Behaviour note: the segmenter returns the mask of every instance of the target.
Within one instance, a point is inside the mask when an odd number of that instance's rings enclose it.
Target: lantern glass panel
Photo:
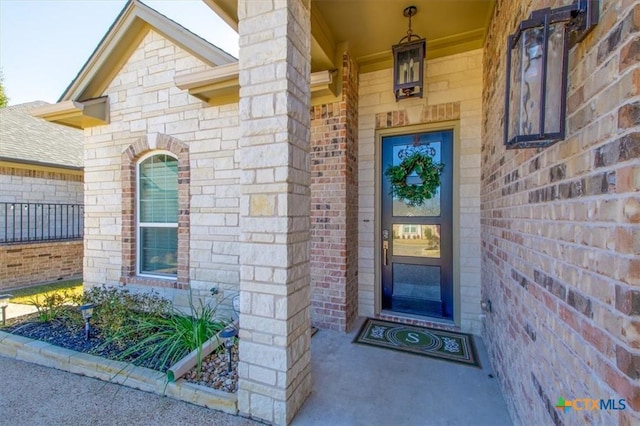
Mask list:
[[[522,61],[522,43],[518,42],[510,51],[511,67],[509,84],[510,88],[508,96],[509,108],[509,117],[508,140],[512,140],[517,135],[520,124],[520,105],[521,91]]]
[[[520,134],[527,135],[538,134],[540,131],[540,109],[542,80],[544,72],[543,67],[544,28],[532,28],[523,31],[521,38],[523,57],[521,82],[521,95]]]
[[[415,82],[419,82],[419,48],[409,49],[398,53],[398,71],[397,75],[398,79],[396,83],[401,84]]]
[[[564,78],[564,61],[566,46],[564,23],[557,23],[549,26],[548,52],[547,55],[547,78],[545,100],[545,116],[544,133],[557,133],[561,132],[561,120],[563,119],[562,106],[565,89]]]

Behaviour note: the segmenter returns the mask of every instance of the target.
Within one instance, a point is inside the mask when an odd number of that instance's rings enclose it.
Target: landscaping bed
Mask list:
[[[167,301],[153,294],[143,295],[131,294],[124,290],[108,288],[97,288],[84,293],[81,297],[58,293],[54,296],[41,297],[34,305],[38,309],[37,313],[9,320],[0,330],[11,334],[45,342],[55,346],[108,359],[127,363],[165,373],[177,362],[209,340],[216,341],[216,335],[229,321],[217,317],[215,309],[208,306],[192,307],[192,317],[175,312]],[[227,352],[223,345],[207,356],[200,355],[201,361],[181,378],[188,382],[227,392],[235,392],[237,388],[237,346],[232,347],[232,370],[228,372]],[[90,303],[95,305],[90,322],[92,326],[89,341],[85,336],[84,320],[77,306],[83,303]]]

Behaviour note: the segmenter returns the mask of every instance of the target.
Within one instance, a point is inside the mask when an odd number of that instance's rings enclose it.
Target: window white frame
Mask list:
[[[141,222],[140,213],[141,213],[140,202],[140,167],[143,162],[152,157],[163,155],[173,158],[178,161],[177,156],[170,152],[165,150],[154,150],[142,156],[138,159],[136,164],[135,187],[135,193],[136,239],[135,264],[137,276],[162,279],[176,279],[178,274],[159,274],[143,273],[141,266],[142,255],[141,251],[142,233],[142,228],[178,228],[178,222],[172,223]]]

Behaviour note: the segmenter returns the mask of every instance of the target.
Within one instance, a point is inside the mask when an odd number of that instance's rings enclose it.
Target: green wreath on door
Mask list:
[[[384,173],[391,183],[391,195],[396,198],[401,199],[410,207],[415,207],[423,205],[426,200],[431,199],[435,195],[440,184],[440,176],[444,168],[443,164],[434,160],[435,149],[427,144],[426,146],[411,146],[400,151],[398,155],[402,162],[398,165],[392,165],[388,166]],[[415,171],[422,182],[420,185],[411,184],[407,183],[407,178]]]

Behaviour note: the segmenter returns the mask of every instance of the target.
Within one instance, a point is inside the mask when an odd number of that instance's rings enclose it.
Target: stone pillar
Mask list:
[[[240,413],[276,424],[288,424],[311,391],[310,364],[310,189],[309,159],[310,49],[310,0],[238,0],[240,47],[240,119],[241,221],[242,239],[240,297],[240,349],[238,404]]]

